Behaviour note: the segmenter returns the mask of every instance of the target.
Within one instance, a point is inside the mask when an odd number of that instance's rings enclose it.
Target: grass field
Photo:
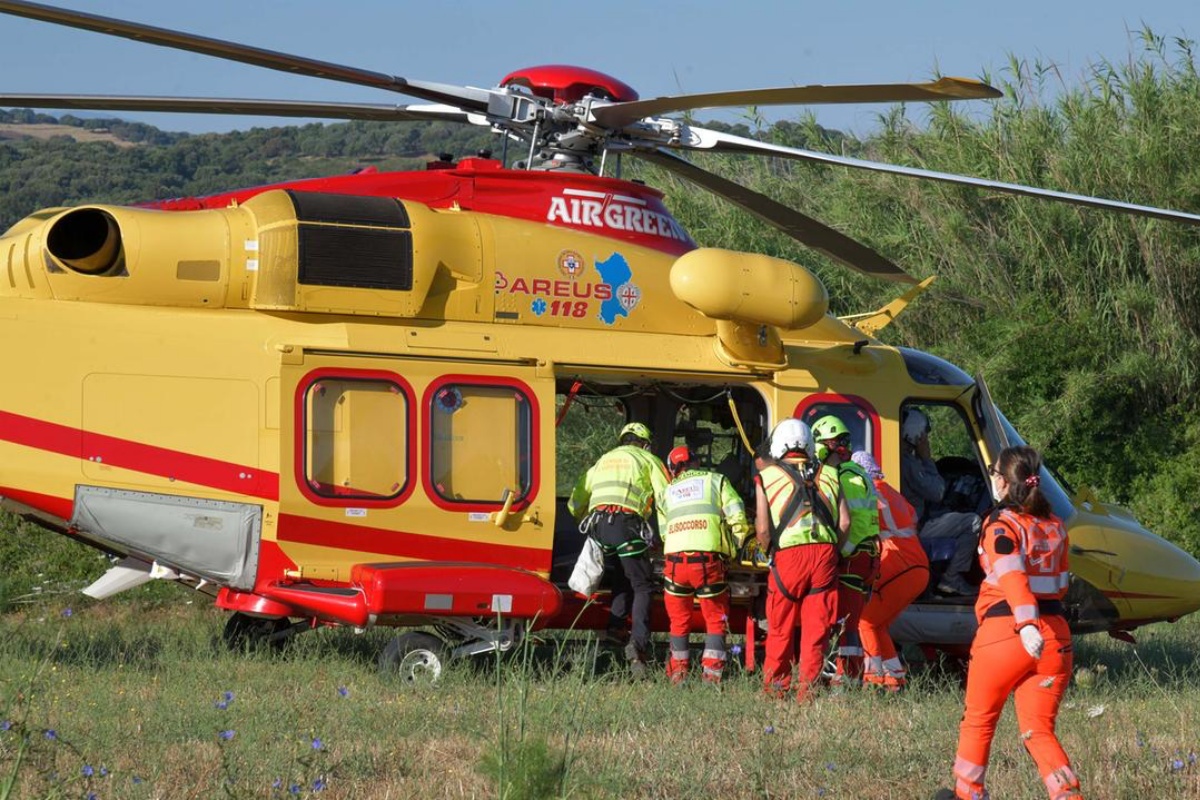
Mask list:
[[[291,798],[511,798],[926,798],[948,780],[962,702],[958,679],[932,669],[918,671],[909,692],[888,698],[862,692],[824,696],[809,706],[763,698],[758,676],[735,671],[720,692],[699,684],[672,687],[661,675],[632,684],[619,663],[583,636],[547,639],[497,660],[490,656],[452,665],[438,685],[410,686],[378,675],[375,660],[389,633],[320,630],[297,637],[283,653],[230,653],[219,641],[225,615],[182,592],[156,604],[78,602],[70,609],[59,598],[0,617],[0,798]],[[1090,798],[1200,798],[1200,668],[1192,662],[1200,644],[1200,618],[1142,630],[1137,648],[1099,636],[1077,640],[1077,674],[1059,721],[1059,733]],[[1045,797],[1032,765],[1021,747],[1010,708],[1004,716],[993,753],[990,787],[994,797],[1009,800]]]

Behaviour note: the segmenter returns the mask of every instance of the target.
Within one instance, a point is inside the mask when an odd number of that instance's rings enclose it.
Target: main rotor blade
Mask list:
[[[865,245],[809,217],[770,198],[694,165],[672,153],[660,150],[632,150],[633,155],[658,165],[726,199],[762,220],[791,236],[802,244],[824,254],[835,261],[863,274],[892,281],[914,284],[918,282],[892,262]]]
[[[0,12],[191,52],[203,54],[305,76],[334,80],[388,90],[439,103],[448,103],[481,112],[486,110],[489,94],[486,90],[409,80],[405,78],[201,36],[141,24],[118,19],[20,0],[0,0]]]
[[[931,83],[855,85],[814,85],[661,97],[596,107],[592,109],[593,116],[601,124],[612,127],[622,127],[643,118],[669,112],[718,107],[764,106],[771,105],[903,102],[907,101],[922,102],[994,98],[1002,96],[1000,91],[982,82],[964,78],[945,77]]]
[[[458,107],[443,105],[402,105],[243,99],[96,95],[60,95],[0,94],[0,107],[158,112],[175,112],[362,120],[393,121],[440,121],[469,122],[469,115]]]
[[[715,131],[688,126],[682,133],[681,140],[677,146],[683,149],[730,153],[744,153],[775,156],[931,180],[992,190],[1012,194],[1060,201],[1083,206],[1115,211],[1171,221],[1200,225],[1200,215],[1179,211],[1102,198],[929,170],[894,165],[765,143]]]

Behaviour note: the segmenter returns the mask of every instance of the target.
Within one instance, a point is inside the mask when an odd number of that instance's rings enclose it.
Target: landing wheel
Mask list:
[[[286,637],[281,635],[290,625],[289,621],[286,617],[274,618],[255,617],[241,612],[235,612],[228,621],[222,633],[222,639],[227,648],[236,652],[266,648],[277,650],[282,648]]]
[[[379,667],[382,674],[393,677],[408,685],[432,685],[440,679],[448,655],[446,646],[442,640],[430,634],[421,632],[407,632],[396,637],[387,644],[379,659]]]

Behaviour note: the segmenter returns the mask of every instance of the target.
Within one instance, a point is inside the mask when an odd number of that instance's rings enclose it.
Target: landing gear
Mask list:
[[[274,618],[255,617],[241,612],[234,612],[223,629],[222,640],[228,649],[237,652],[267,648],[274,650],[280,650],[293,632],[293,628],[288,618],[284,617]]]
[[[432,634],[420,632],[407,632],[396,637],[390,641],[381,654],[379,661],[380,672],[385,675],[393,676],[406,685],[431,685],[439,680],[443,671],[443,666],[449,655],[445,643]]]
[[[431,684],[440,679],[445,665],[451,660],[491,652],[508,652],[521,640],[524,633],[523,622],[510,622],[500,629],[471,618],[445,618],[428,618],[426,623],[437,631],[438,636],[427,632],[412,631],[401,634],[389,642],[380,656],[379,665],[381,673],[394,676],[407,684]]]

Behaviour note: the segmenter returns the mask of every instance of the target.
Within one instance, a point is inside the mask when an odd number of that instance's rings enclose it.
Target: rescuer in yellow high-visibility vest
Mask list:
[[[691,628],[694,597],[698,604],[705,623],[706,637],[702,660],[703,677],[706,682],[720,683],[726,661],[726,639],[730,601],[726,577],[728,560],[735,556],[750,531],[742,500],[726,477],[716,472],[700,469],[687,446],[673,448],[668,457],[668,468],[673,478],[664,495],[665,527],[663,532],[664,568],[664,602],[670,622],[670,654],[666,670],[673,683],[681,683],[686,676],[689,665],[688,639]]]
[[[799,656],[798,700],[807,700],[820,676],[836,614],[837,552],[849,526],[849,513],[832,469],[814,468],[812,434],[806,423],[789,417],[779,423],[770,436],[771,463],[764,463],[756,480],[756,532],[760,548],[772,557],[766,608],[768,627],[764,664],[764,689],[770,696],[783,697],[792,685],[792,667]],[[799,649],[793,647],[798,632]]]
[[[824,465],[837,470],[838,480],[850,514],[849,532],[840,552],[837,614],[841,624],[834,683],[861,682],[863,667],[863,650],[858,630],[860,618],[878,573],[879,557],[879,533],[878,500],[873,481],[851,458],[851,434],[844,422],[834,415],[825,415],[812,425],[813,437],[817,444],[816,456]]]
[[[649,641],[650,598],[653,572],[648,554],[651,531],[648,520],[652,511],[657,511],[660,531],[666,524],[660,499],[668,484],[667,471],[661,460],[649,451],[652,435],[646,424],[635,422],[626,425],[619,434],[617,447],[603,455],[577,482],[568,501],[568,510],[580,523],[580,531],[594,538],[604,553],[613,581],[608,632],[612,638],[624,639],[627,616],[631,618],[632,631],[625,653],[635,674],[645,674]]]

